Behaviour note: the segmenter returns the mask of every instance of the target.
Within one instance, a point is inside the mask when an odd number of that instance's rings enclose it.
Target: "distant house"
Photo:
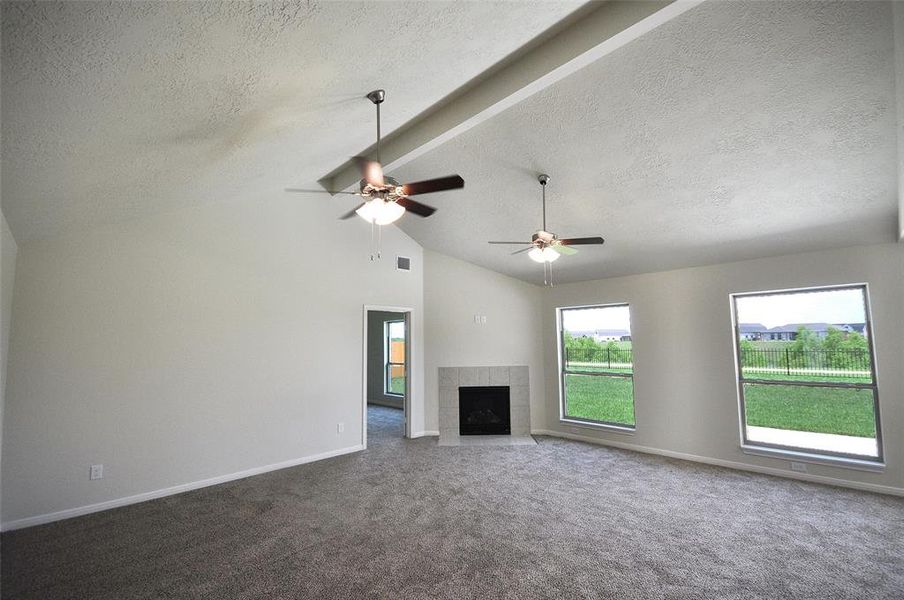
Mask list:
[[[763,334],[768,331],[768,328],[759,323],[739,323],[739,332],[741,339],[753,341],[763,339]]]
[[[858,332],[856,333],[865,334],[865,324],[861,323],[843,323],[839,324],[819,323],[792,323],[770,328],[765,331],[759,339],[773,341],[792,341],[796,339],[798,331],[802,327],[814,332],[818,338],[822,338],[826,337],[830,328],[837,329],[847,333]]]
[[[865,336],[866,334],[865,323],[860,322],[858,323],[847,323],[835,324],[834,326],[845,331],[851,332],[855,332]]]
[[[629,331],[622,329],[600,329],[593,332],[593,337],[597,342],[620,341],[625,337],[629,335]]]
[[[580,331],[571,331],[572,336],[576,338],[584,337],[591,338],[598,342],[621,341],[631,341],[630,331],[622,329],[596,329],[598,330]]]

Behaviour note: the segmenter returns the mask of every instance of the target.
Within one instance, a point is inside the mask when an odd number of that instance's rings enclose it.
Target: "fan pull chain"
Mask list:
[[[376,224],[371,220],[371,247],[370,260],[375,261],[374,249],[375,245],[375,233],[374,229]]]
[[[383,226],[377,226],[378,231],[377,233],[378,237],[377,250],[377,260],[381,260],[382,256],[382,234]]]

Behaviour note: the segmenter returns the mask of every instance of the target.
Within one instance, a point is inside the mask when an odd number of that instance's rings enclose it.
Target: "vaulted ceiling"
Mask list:
[[[485,243],[492,239],[528,239],[541,223],[538,173],[549,172],[549,229],[565,236],[603,235],[607,244],[555,262],[556,279],[562,282],[895,239],[897,201],[894,36],[889,2],[724,2],[708,0],[401,167],[393,174],[404,181],[459,172],[467,182],[465,190],[430,196],[439,213],[425,220],[406,215],[399,226],[424,246],[534,283],[543,280],[540,265]],[[385,87],[384,130],[399,127],[578,9],[580,3],[332,2],[302,4],[173,3],[2,3],[2,207],[19,241],[92,225],[138,218],[159,211],[312,183],[373,141],[373,107],[361,98],[370,89]],[[349,208],[351,199],[299,195],[299,202],[335,202],[337,216]],[[392,43],[375,42],[374,30],[391,37]]]
[[[894,44],[889,3],[720,2],[709,1],[680,16],[400,169],[403,180],[456,169],[466,180],[466,191],[435,198],[439,212],[428,220],[405,218],[400,227],[427,247],[528,281],[542,282],[542,268],[523,255],[511,256],[512,247],[486,245],[487,240],[527,240],[541,225],[540,191],[535,175],[549,172],[548,229],[566,237],[603,235],[606,246],[581,248],[578,255],[561,258],[553,264],[556,281],[567,282],[835,247],[896,240],[897,198]]]
[[[151,213],[266,190],[279,194],[284,187],[312,182],[372,142],[374,137],[373,107],[362,96],[374,88],[387,88],[391,101],[383,112],[386,132],[409,120],[576,10],[581,2],[110,2],[2,2],[2,199],[4,212],[19,242],[74,228],[138,218]]]

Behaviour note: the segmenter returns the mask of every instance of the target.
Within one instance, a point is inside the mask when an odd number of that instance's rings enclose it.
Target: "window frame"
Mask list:
[[[738,398],[740,439],[742,451],[752,454],[789,458],[806,462],[824,463],[868,470],[882,470],[885,464],[880,411],[879,395],[872,315],[868,283],[858,283],[827,285],[749,292],[730,293],[730,298],[735,368]],[[869,351],[871,383],[768,380],[744,378],[742,370],[740,332],[737,305],[737,298],[764,296],[789,295],[802,293],[844,290],[858,290],[862,293],[864,312],[864,331]],[[802,447],[789,446],[758,441],[748,440],[744,388],[745,384],[805,387],[821,387],[839,389],[868,389],[872,391],[877,453],[876,457]]]
[[[391,332],[391,325],[397,323],[402,323],[403,327],[407,327],[405,318],[384,321],[384,359],[383,374],[384,382],[383,391],[384,395],[403,398],[406,394],[391,391],[391,384],[392,381],[391,372],[392,367],[401,366],[407,375],[406,362],[396,363],[391,362],[391,345],[392,341]],[[407,328],[404,333],[403,339],[407,342]]]
[[[563,313],[570,310],[622,307],[627,307],[629,315],[629,322],[633,323],[631,307],[629,302],[615,302],[609,303],[556,307],[557,342],[559,402],[559,422],[567,425],[612,431],[618,433],[633,435],[637,428],[637,417],[634,387],[634,348],[633,331],[628,331],[632,338],[632,366],[631,373],[566,371],[566,364],[563,319]],[[632,382],[632,405],[634,409],[634,425],[602,421],[569,416],[566,414],[567,406],[565,377],[569,374],[630,378]]]

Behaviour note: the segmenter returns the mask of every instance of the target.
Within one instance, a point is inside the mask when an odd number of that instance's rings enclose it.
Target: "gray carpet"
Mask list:
[[[904,502],[899,499],[727,470],[549,438],[532,447],[438,447],[435,439],[401,440],[401,413],[377,406],[370,410],[370,448],[366,451],[150,502],[2,535],[2,597],[28,599],[273,598],[351,599],[356,598],[773,598],[777,599],[904,598]]]

